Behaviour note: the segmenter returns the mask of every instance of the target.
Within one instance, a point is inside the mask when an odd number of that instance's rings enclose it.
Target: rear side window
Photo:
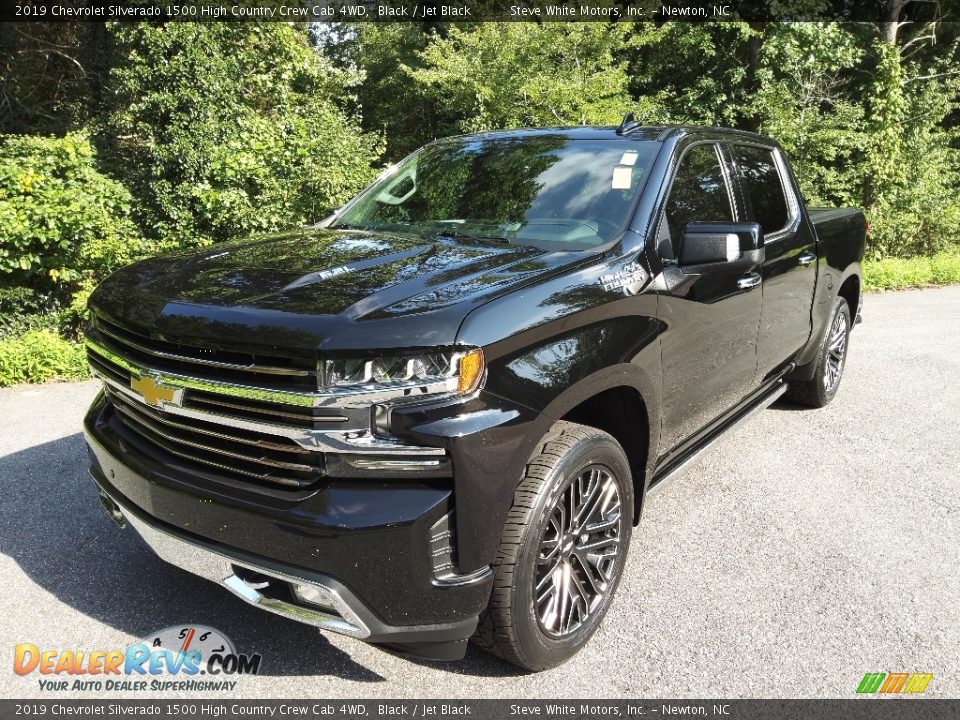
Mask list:
[[[672,258],[677,256],[681,235],[685,226],[693,221],[722,222],[733,220],[731,201],[718,152],[717,146],[713,144],[701,144],[691,147],[683,157],[672,185],[665,213],[666,227],[669,232],[671,248],[661,246],[661,257],[667,257],[666,252],[672,251]]]
[[[785,228],[789,218],[789,210],[776,160],[771,150],[754,146],[734,145],[733,152],[741,183],[752,208],[750,219],[760,224],[765,235],[775,233]]]

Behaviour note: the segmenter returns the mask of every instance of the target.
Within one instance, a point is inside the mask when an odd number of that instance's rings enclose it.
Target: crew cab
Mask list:
[[[860,211],[807,208],[782,148],[765,136],[722,128],[641,126],[628,116],[619,127],[544,128],[476,134],[434,141],[389,169],[353,200],[316,226],[143,260],[116,272],[92,293],[86,339],[90,368],[104,385],[85,419],[91,470],[104,508],[119,525],[132,527],[159,556],[270,612],[423,658],[459,659],[469,639],[520,667],[538,671],[566,661],[590,639],[613,599],[646,496],[742,419],[780,397],[820,408],[835,397],[842,377],[852,327],[859,317],[866,220]]]

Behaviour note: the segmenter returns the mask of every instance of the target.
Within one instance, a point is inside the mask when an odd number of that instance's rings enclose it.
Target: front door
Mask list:
[[[741,263],[717,263],[698,273],[678,266],[676,260],[684,227],[691,222],[733,222],[741,219],[741,211],[731,191],[731,180],[719,144],[709,142],[690,145],[683,153],[658,226],[657,248],[664,265],[664,289],[658,301],[658,317],[666,326],[661,338],[662,376],[662,404],[661,449],[669,450],[734,405],[749,392],[756,372],[757,333],[761,309],[760,286],[744,287],[743,279],[759,272],[760,267],[746,267]]]

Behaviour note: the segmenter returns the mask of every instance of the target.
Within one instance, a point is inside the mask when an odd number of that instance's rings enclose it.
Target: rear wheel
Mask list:
[[[580,650],[595,632],[609,606],[620,579],[631,535],[633,498],[631,474],[626,456],[614,438],[601,430],[562,421],[553,426],[530,461],[515,494],[494,568],[494,586],[490,604],[481,618],[474,643],[521,668],[537,671],[559,665]]]
[[[845,299],[839,296],[835,302],[830,320],[824,329],[813,378],[808,381],[789,381],[786,397],[795,402],[812,407],[823,407],[833,400],[839,387],[846,361],[851,323],[850,309]]]

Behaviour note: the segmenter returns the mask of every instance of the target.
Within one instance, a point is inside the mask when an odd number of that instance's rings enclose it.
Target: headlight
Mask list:
[[[464,395],[474,390],[480,382],[484,368],[483,354],[479,348],[466,351],[435,352],[401,356],[386,356],[373,359],[335,359],[320,361],[318,369],[319,389],[349,388],[354,387],[360,390],[383,389],[422,389],[426,392],[455,392]]]

